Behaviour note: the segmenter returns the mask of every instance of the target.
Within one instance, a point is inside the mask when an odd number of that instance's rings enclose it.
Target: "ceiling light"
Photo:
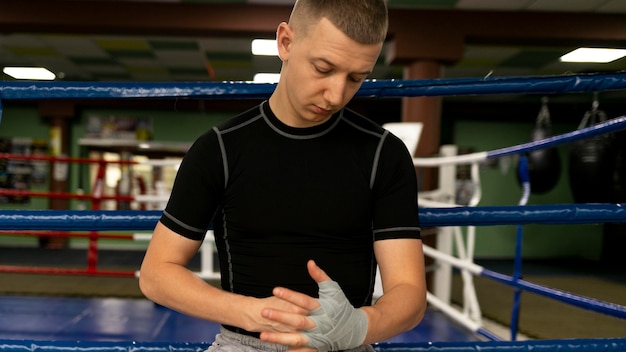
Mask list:
[[[279,81],[280,75],[279,73],[258,73],[254,75],[253,83],[276,83]]]
[[[559,61],[564,62],[594,63],[606,63],[611,62],[626,56],[626,50],[622,49],[602,48],[579,48],[561,57]]]
[[[4,73],[16,79],[41,80],[53,80],[56,78],[55,74],[45,68],[41,67],[4,67],[3,70]]]
[[[278,51],[277,44],[276,40],[260,39],[254,39],[251,44],[251,48],[253,55],[268,56],[278,56]]]

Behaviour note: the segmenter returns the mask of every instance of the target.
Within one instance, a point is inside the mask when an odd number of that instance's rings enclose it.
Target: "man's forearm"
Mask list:
[[[224,324],[242,326],[241,315],[237,313],[237,308],[242,306],[246,297],[230,293],[210,285],[184,267],[177,267],[171,264],[164,264],[150,275],[150,270],[143,271],[140,280],[140,287],[146,297],[157,303],[182,313],[202,319]]]
[[[424,315],[426,307],[426,293],[425,288],[416,286],[409,284],[402,284],[391,289],[378,299],[376,303],[371,306],[361,307],[366,313],[368,317],[368,332],[365,340],[365,344],[370,344],[386,340],[415,327],[422,319]]]

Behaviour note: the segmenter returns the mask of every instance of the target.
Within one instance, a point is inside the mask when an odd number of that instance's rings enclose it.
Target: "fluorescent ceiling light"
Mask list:
[[[278,56],[278,50],[276,40],[260,39],[254,39],[252,42],[251,48],[253,55],[270,56]]]
[[[256,73],[254,77],[253,82],[258,83],[276,83],[279,81],[280,75],[279,73]]]
[[[4,67],[3,70],[4,73],[16,79],[41,80],[53,80],[56,78],[55,74],[46,69],[42,67]]]
[[[622,49],[602,48],[579,48],[561,57],[560,60],[563,62],[595,63],[608,63],[616,60],[626,56],[626,50]]]

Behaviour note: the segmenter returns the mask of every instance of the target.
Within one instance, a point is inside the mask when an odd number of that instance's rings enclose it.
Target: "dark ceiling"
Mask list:
[[[293,0],[213,1],[209,0],[173,1],[30,0],[3,2],[0,14],[0,66],[33,65],[46,67],[57,74],[58,79],[69,81],[249,81],[256,72],[279,72],[280,61],[275,57],[253,57],[249,51],[252,38],[273,38],[277,24],[287,20]],[[620,0],[506,0],[389,0],[390,16],[390,34],[386,49],[372,77],[380,79],[403,78],[403,69],[407,63],[428,60],[444,63],[441,77],[447,78],[524,75],[558,75],[571,73],[616,72],[626,69],[626,58],[607,64],[567,64],[559,62],[559,56],[579,46],[609,46],[626,47],[626,1]],[[506,101],[507,97],[490,96],[481,98],[495,103]]]
[[[162,81],[251,80],[255,72],[278,72],[280,61],[274,57],[253,57],[249,51],[252,38],[272,38],[278,23],[287,20],[292,0],[228,1],[64,1],[35,0],[4,2],[0,14],[0,65],[40,65],[48,68],[64,80],[112,81]],[[572,1],[458,0],[389,1],[391,23],[389,47],[395,48],[395,52],[384,54],[372,78],[401,78],[403,64],[416,60],[431,59],[446,62],[443,77],[482,77],[486,75],[536,75],[623,70],[626,66],[626,59],[607,64],[565,64],[558,61],[561,55],[581,45],[603,46],[607,45],[626,46],[626,2],[600,0]]]

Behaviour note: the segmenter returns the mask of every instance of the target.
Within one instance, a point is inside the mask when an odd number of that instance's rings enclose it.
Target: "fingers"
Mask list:
[[[300,332],[311,329],[315,327],[315,323],[306,315],[302,315],[287,313],[271,309],[263,309],[262,316],[267,319],[279,324],[280,328],[276,328],[270,331],[261,332],[260,337],[262,341],[294,347],[293,352],[307,352],[316,350],[305,347],[309,342],[308,338]]]
[[[314,298],[302,293],[281,287],[278,287],[273,290],[274,297],[283,302],[287,303],[290,309],[283,309],[277,306],[269,307],[264,308],[261,312],[261,316],[266,320],[272,322],[272,329],[265,331],[291,333],[304,331],[315,327],[315,323],[308,317],[311,312],[319,307],[319,302]]]
[[[282,287],[276,287],[273,291],[274,296],[304,309],[308,311],[305,314],[316,309],[320,306],[318,300],[305,294]],[[333,280],[312,260],[307,261],[307,268],[311,277],[318,283]]]
[[[260,336],[261,341],[296,347],[304,346],[308,343],[308,339],[302,335],[298,333],[284,333],[266,332],[262,332]]]
[[[309,260],[307,263],[307,268],[309,272],[309,275],[318,283],[325,281],[329,281],[332,279],[326,274],[327,273],[317,266],[317,265],[314,260]]]
[[[263,309],[261,313],[263,318],[274,322],[281,328],[262,332],[260,338],[264,341],[286,345],[294,347],[289,351],[298,352],[307,352],[315,350],[305,346],[310,342],[308,337],[302,333],[316,328],[315,321],[310,318],[310,313],[314,311],[320,307],[319,300],[305,294],[282,287],[276,287],[273,291],[274,296],[299,308],[296,310],[287,311],[270,308]],[[307,267],[310,277],[317,283],[333,280],[312,260],[307,261]]]
[[[311,329],[315,327],[315,323],[310,319],[308,317],[308,312],[304,314],[296,314],[268,308],[262,310],[261,314],[263,318],[267,319],[280,324],[283,328],[279,331],[286,332],[298,332]]]
[[[314,298],[305,294],[282,287],[276,287],[273,291],[274,296],[290,303],[303,309],[299,312],[307,316],[310,311],[317,309],[319,306],[319,302]]]
[[[317,350],[310,347],[306,347],[306,344],[309,343],[309,339],[305,336],[301,334],[297,333],[288,333],[290,334],[282,333],[266,332],[262,332],[260,338],[262,341],[279,344],[281,345],[290,346],[290,349],[286,352],[317,352]]]

